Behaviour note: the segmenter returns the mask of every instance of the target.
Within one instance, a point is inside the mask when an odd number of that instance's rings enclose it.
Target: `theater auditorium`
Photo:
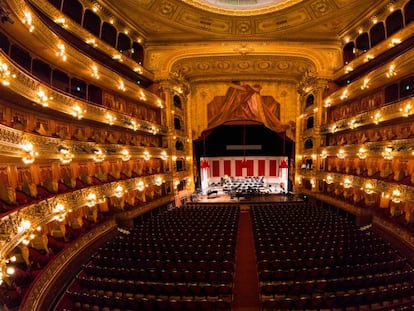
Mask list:
[[[0,0],[0,311],[264,311],[295,310],[324,311],[414,311],[414,61],[414,0]]]

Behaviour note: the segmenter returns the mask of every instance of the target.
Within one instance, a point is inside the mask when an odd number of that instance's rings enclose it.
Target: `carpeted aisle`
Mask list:
[[[241,209],[240,215],[238,238],[236,251],[235,272],[235,281],[233,303],[233,311],[255,311],[260,310],[259,290],[257,270],[252,227],[250,211]]]

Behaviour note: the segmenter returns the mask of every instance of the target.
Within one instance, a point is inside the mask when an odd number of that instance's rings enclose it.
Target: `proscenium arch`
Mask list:
[[[242,42],[235,42],[223,44],[214,43],[207,43],[201,46],[197,45],[178,45],[170,44],[166,52],[165,47],[155,46],[149,46],[146,50],[145,58],[149,60],[147,64],[148,68],[155,73],[156,79],[162,80],[168,78],[171,72],[176,72],[181,71],[185,78],[192,80],[182,69],[187,65],[195,62],[210,61],[213,59],[224,59],[233,63],[241,61],[260,59],[265,59],[274,61],[305,61],[310,64],[312,71],[321,77],[332,78],[333,74],[342,64],[342,45],[337,41],[320,45],[311,49],[301,44],[257,42],[247,45]]]

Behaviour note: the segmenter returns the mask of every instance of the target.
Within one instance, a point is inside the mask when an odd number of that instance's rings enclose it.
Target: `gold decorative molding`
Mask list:
[[[97,198],[107,198],[115,196],[118,188],[122,187],[126,192],[138,189],[140,184],[148,184],[152,185],[157,183],[157,179],[161,178],[166,182],[171,182],[172,178],[170,175],[158,174],[145,177],[134,178],[115,182],[107,183],[102,185],[86,188],[63,194],[26,206],[8,214],[0,219],[0,257],[2,258],[6,255],[27,236],[30,234],[31,230],[55,220],[55,216],[61,214],[63,206],[63,211],[67,209],[75,210],[88,204],[91,200],[87,197],[91,192],[95,193]],[[30,221],[30,228],[21,228],[24,221]]]
[[[67,268],[77,255],[105,235],[116,229],[116,224],[113,219],[107,221],[104,223],[95,227],[65,248],[61,251],[41,273],[35,280],[30,288],[30,292],[26,295],[26,299],[23,306],[22,304],[18,310],[25,311],[44,310],[43,300],[52,292],[58,294],[57,289],[53,288],[57,277],[64,274]]]

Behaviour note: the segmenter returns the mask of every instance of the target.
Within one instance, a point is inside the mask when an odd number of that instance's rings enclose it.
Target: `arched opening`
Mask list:
[[[82,22],[83,6],[78,2],[80,1],[74,0],[69,1],[65,0],[63,4],[62,12],[64,13],[74,21],[81,25]]]
[[[373,47],[384,40],[385,40],[386,36],[385,35],[385,28],[383,23],[381,22],[373,26],[370,30],[371,47]]]
[[[412,22],[414,21],[414,0],[411,0],[405,5],[404,10],[405,20],[405,24],[406,26]]]
[[[175,145],[175,149],[178,151],[184,151],[184,145],[181,141],[177,140]]]
[[[354,52],[355,46],[354,42],[350,42],[346,44],[343,49],[343,60],[344,64],[348,64],[350,62],[355,58],[355,54]]]
[[[392,14],[387,17],[386,22],[387,33],[387,37],[389,37],[403,28],[403,18],[402,14],[400,10],[393,12]]]
[[[220,182],[220,178],[231,177],[242,180],[250,176],[262,176],[265,183],[279,187],[280,181],[286,185],[292,184],[288,180],[289,159],[293,159],[294,149],[294,143],[282,133],[277,133],[266,127],[263,124],[243,122],[245,123],[233,123],[223,124],[213,129],[208,130],[203,133],[200,138],[194,141],[194,151],[198,170],[198,174],[195,181],[198,188],[205,190],[209,187],[209,184]]]
[[[369,37],[367,33],[363,33],[357,37],[356,42],[357,56],[369,50],[370,46],[370,42]]]
[[[101,39],[110,45],[114,47],[116,47],[117,31],[114,26],[113,27],[110,23],[104,22],[102,26],[102,30]]]
[[[132,46],[133,50],[132,57],[136,62],[140,64],[144,64],[144,50],[142,46],[138,43],[137,42],[133,42]]]
[[[306,140],[304,144],[304,149],[312,149],[313,147],[313,140],[309,138],[309,139]]]
[[[129,37],[123,33],[119,33],[118,36],[117,49],[122,53],[130,57],[132,56],[132,52],[131,41]]]
[[[98,15],[96,15],[93,11],[89,10],[86,10],[84,16],[83,23],[83,27],[93,34],[97,37],[101,36],[100,35],[100,27],[101,21]]]
[[[176,95],[174,95],[173,98],[173,102],[174,106],[180,108],[181,110],[182,106],[181,100],[180,96]]]
[[[311,94],[307,96],[306,101],[306,107],[312,106],[314,103],[314,101],[315,99],[313,94]]]
[[[174,129],[179,130],[181,130],[181,121],[178,117],[174,117]]]
[[[306,121],[306,129],[312,129],[314,126],[314,117],[313,116],[309,117]]]

